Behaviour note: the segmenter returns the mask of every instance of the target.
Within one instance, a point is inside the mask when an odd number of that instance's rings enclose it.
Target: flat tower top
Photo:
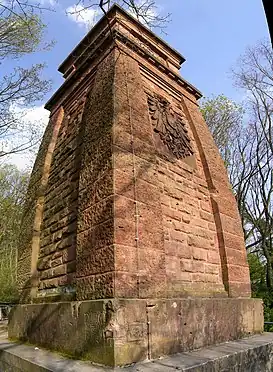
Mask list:
[[[45,108],[51,110],[56,101],[61,97],[71,83],[80,77],[85,69],[93,66],[98,56],[103,54],[112,43],[119,42],[127,47],[146,61],[148,65],[156,66],[159,70],[167,75],[172,79],[176,81],[197,98],[202,97],[202,94],[191,84],[181,77],[179,73],[180,68],[185,59],[182,55],[170,46],[141,23],[118,5],[114,4],[110,9],[97,23],[88,33],[61,64],[58,69],[66,80],[62,85],[46,104]]]
[[[186,60],[180,53],[170,46],[164,41],[117,4],[115,3],[109,10],[96,24],[73,50],[61,64],[58,69],[61,73],[65,74],[77,60],[80,55],[93,44],[98,40],[110,25],[113,26],[116,22],[126,27],[128,31],[142,40],[146,45],[146,43],[150,45],[152,49],[157,49],[162,54],[179,69],[181,64]]]

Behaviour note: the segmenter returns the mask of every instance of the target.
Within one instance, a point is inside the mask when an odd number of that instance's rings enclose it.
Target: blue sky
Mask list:
[[[239,57],[245,50],[247,46],[253,45],[261,39],[268,38],[268,31],[261,0],[157,0],[162,13],[172,12],[171,20],[166,31],[168,35],[161,35],[158,30],[154,30],[172,46],[178,50],[187,59],[181,69],[181,75],[200,90],[205,97],[214,94],[222,94],[239,101],[242,94],[234,88],[229,72],[230,68],[235,65]],[[44,13],[44,21],[48,26],[46,38],[56,40],[54,48],[48,52],[37,53],[14,63],[26,66],[39,62],[46,62],[45,77],[52,79],[53,83],[52,91],[47,97],[48,99],[63,81],[61,74],[56,69],[74,47],[84,36],[88,30],[83,23],[72,19],[66,15],[65,11],[69,6],[73,6],[75,2],[67,0],[60,0],[54,6],[55,12]],[[54,0],[42,0],[47,3]],[[37,115],[41,115],[40,108]]]
[[[238,58],[245,50],[247,46],[255,44],[259,39],[268,38],[268,31],[261,0],[170,0],[168,4],[168,9],[172,14],[172,22],[169,27],[167,39],[169,43],[179,50],[186,57],[186,61],[182,67],[181,74],[200,89],[202,93],[206,96],[213,94],[223,93],[231,98],[238,99],[238,94],[233,87],[229,72],[230,68],[235,65]]]

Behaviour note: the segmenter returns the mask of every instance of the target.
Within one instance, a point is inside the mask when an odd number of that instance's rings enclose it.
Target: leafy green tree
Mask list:
[[[26,109],[33,107],[36,103],[40,101],[49,90],[50,86],[50,82],[42,78],[44,64],[40,63],[27,68],[18,66],[18,63],[12,70],[13,61],[41,49],[48,49],[51,45],[43,43],[45,27],[39,16],[31,11],[27,12],[27,8],[20,8],[17,3],[17,9],[13,3],[7,1],[0,4],[0,64],[9,64],[9,69],[11,72],[0,76],[0,159],[8,155],[29,149],[39,141],[41,135],[38,126],[34,126],[29,123],[22,107]]]
[[[41,41],[42,41],[45,29],[45,26],[37,15],[33,15],[23,18],[18,15],[11,14],[8,16],[0,17],[0,59],[9,58],[17,58],[22,56],[22,55],[31,53],[36,51],[40,48],[47,48],[50,44],[45,44],[41,46]]]
[[[19,237],[19,229],[26,192],[29,178],[29,173],[20,171],[14,166],[8,165],[4,165],[0,167],[0,301],[16,301],[16,272],[17,250],[17,245]]]
[[[223,95],[219,95],[211,98],[204,99],[201,103],[200,108],[203,115],[207,123],[224,161],[225,161],[226,166],[230,166],[232,161],[232,152],[234,143],[242,127],[242,120],[244,111],[242,106],[229,99]]]
[[[268,290],[266,277],[267,275],[267,269],[265,261],[256,253],[248,253],[248,261],[250,270],[250,274],[252,290],[252,296],[258,298],[262,298],[264,302],[264,314],[265,322],[272,322],[273,320],[272,294]],[[266,325],[265,329],[268,331],[273,332],[273,325]]]

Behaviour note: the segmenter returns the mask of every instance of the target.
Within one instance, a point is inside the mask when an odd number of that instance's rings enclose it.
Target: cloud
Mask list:
[[[49,111],[45,110],[43,106],[36,106],[32,108],[27,108],[19,104],[15,104],[10,107],[10,112],[16,117],[21,118],[20,126],[17,131],[12,132],[12,138],[8,137],[3,141],[4,145],[2,146],[2,150],[8,151],[15,146],[20,146],[20,144],[25,144],[30,138],[41,139],[49,118]],[[40,142],[38,141],[34,147],[29,150],[6,156],[2,159],[6,162],[16,165],[19,169],[23,169],[30,168],[34,162],[36,157]]]
[[[41,123],[44,127],[45,122],[48,120],[49,116],[49,111],[44,109],[43,105],[30,108],[27,108],[18,104],[17,105],[13,105],[11,109],[12,110],[17,113],[20,114],[24,113],[24,116],[25,120],[37,125],[37,124],[41,125]]]
[[[98,10],[96,9],[91,8],[85,9],[82,5],[76,4],[78,5],[73,5],[67,8],[66,11],[67,14],[69,19],[75,22],[81,27],[88,29],[92,28],[96,22],[98,14]]]
[[[57,0],[40,0],[39,3],[41,5],[45,5],[56,6],[57,4]]]
[[[135,10],[134,9],[129,7],[127,10],[129,14],[136,18],[142,23],[144,23],[147,27],[147,22],[151,28],[159,15],[159,11],[157,7],[154,5],[150,3],[145,0],[136,0],[135,2],[136,6],[139,10],[140,14],[138,15],[137,15]]]

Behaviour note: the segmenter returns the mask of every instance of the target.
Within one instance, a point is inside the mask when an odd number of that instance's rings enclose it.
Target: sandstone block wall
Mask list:
[[[32,173],[22,226],[22,240],[19,247],[18,278],[22,292],[21,302],[39,302],[63,299],[89,300],[118,297],[125,298],[160,298],[194,296],[211,297],[218,296],[250,297],[249,275],[240,219],[222,160],[198,108],[198,92],[177,74],[182,57],[159,40],[156,45],[148,31],[140,36],[139,26],[120,13],[113,26],[117,36],[115,40],[107,39],[103,47],[97,47],[99,41],[106,35],[101,23],[98,27],[100,34],[96,40],[95,30],[90,37],[94,46],[93,50],[88,49],[69,67],[71,55],[62,66],[67,80],[48,104],[52,114]]]

